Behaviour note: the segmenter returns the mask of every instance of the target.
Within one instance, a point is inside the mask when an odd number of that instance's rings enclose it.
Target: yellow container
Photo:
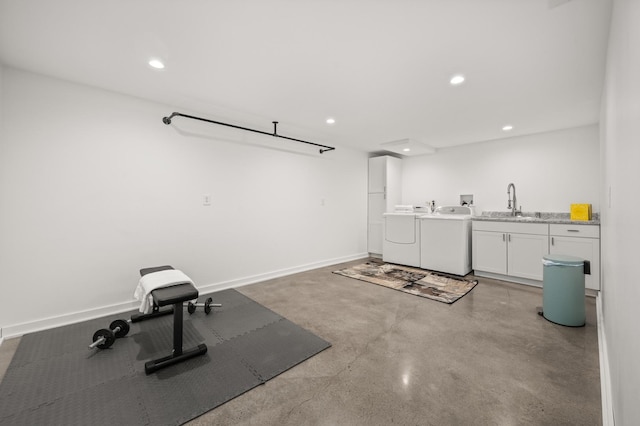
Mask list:
[[[571,204],[570,215],[570,219],[576,221],[587,221],[591,220],[592,216],[592,211],[591,204]]]

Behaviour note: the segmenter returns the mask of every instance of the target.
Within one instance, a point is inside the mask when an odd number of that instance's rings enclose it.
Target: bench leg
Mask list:
[[[196,356],[203,355],[207,352],[207,346],[204,344],[200,344],[193,348],[183,351],[182,354],[177,356],[173,354],[162,358],[151,361],[145,362],[145,373],[148,375],[153,373],[161,369],[186,360]]]
[[[174,304],[174,315],[173,338],[173,355],[176,356],[182,355],[183,329],[183,315],[182,302]]]
[[[203,355],[207,352],[207,346],[204,344],[200,344],[196,347],[185,350],[182,349],[183,335],[183,316],[182,301],[173,305],[174,322],[173,331],[174,345],[172,354],[162,358],[146,362],[145,365],[145,373],[148,375],[160,369],[186,360],[196,356]]]

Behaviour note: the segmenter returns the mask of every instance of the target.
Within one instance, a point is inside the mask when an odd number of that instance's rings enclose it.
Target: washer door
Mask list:
[[[385,217],[385,240],[391,243],[400,244],[416,244],[416,220],[414,215],[389,215]]]

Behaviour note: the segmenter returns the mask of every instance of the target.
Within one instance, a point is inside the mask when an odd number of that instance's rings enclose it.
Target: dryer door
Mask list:
[[[400,244],[416,244],[416,220],[414,215],[402,215],[400,214],[396,215],[390,214],[392,215],[385,215],[385,240],[391,243]]]

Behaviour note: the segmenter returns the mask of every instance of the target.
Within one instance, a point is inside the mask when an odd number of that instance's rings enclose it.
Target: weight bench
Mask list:
[[[190,283],[182,283],[165,287],[155,289],[151,293],[153,300],[153,312],[146,314],[136,314],[131,317],[132,322],[136,322],[156,317],[173,313],[174,318],[173,331],[173,350],[170,355],[154,360],[145,363],[145,370],[146,374],[150,374],[158,370],[186,360],[196,356],[203,355],[207,352],[207,345],[201,344],[189,349],[183,349],[183,302],[197,299],[199,294],[197,289]],[[160,271],[174,269],[172,266],[159,266],[161,267],[145,268],[140,270],[140,276]],[[161,307],[172,305],[172,309],[159,310]]]

